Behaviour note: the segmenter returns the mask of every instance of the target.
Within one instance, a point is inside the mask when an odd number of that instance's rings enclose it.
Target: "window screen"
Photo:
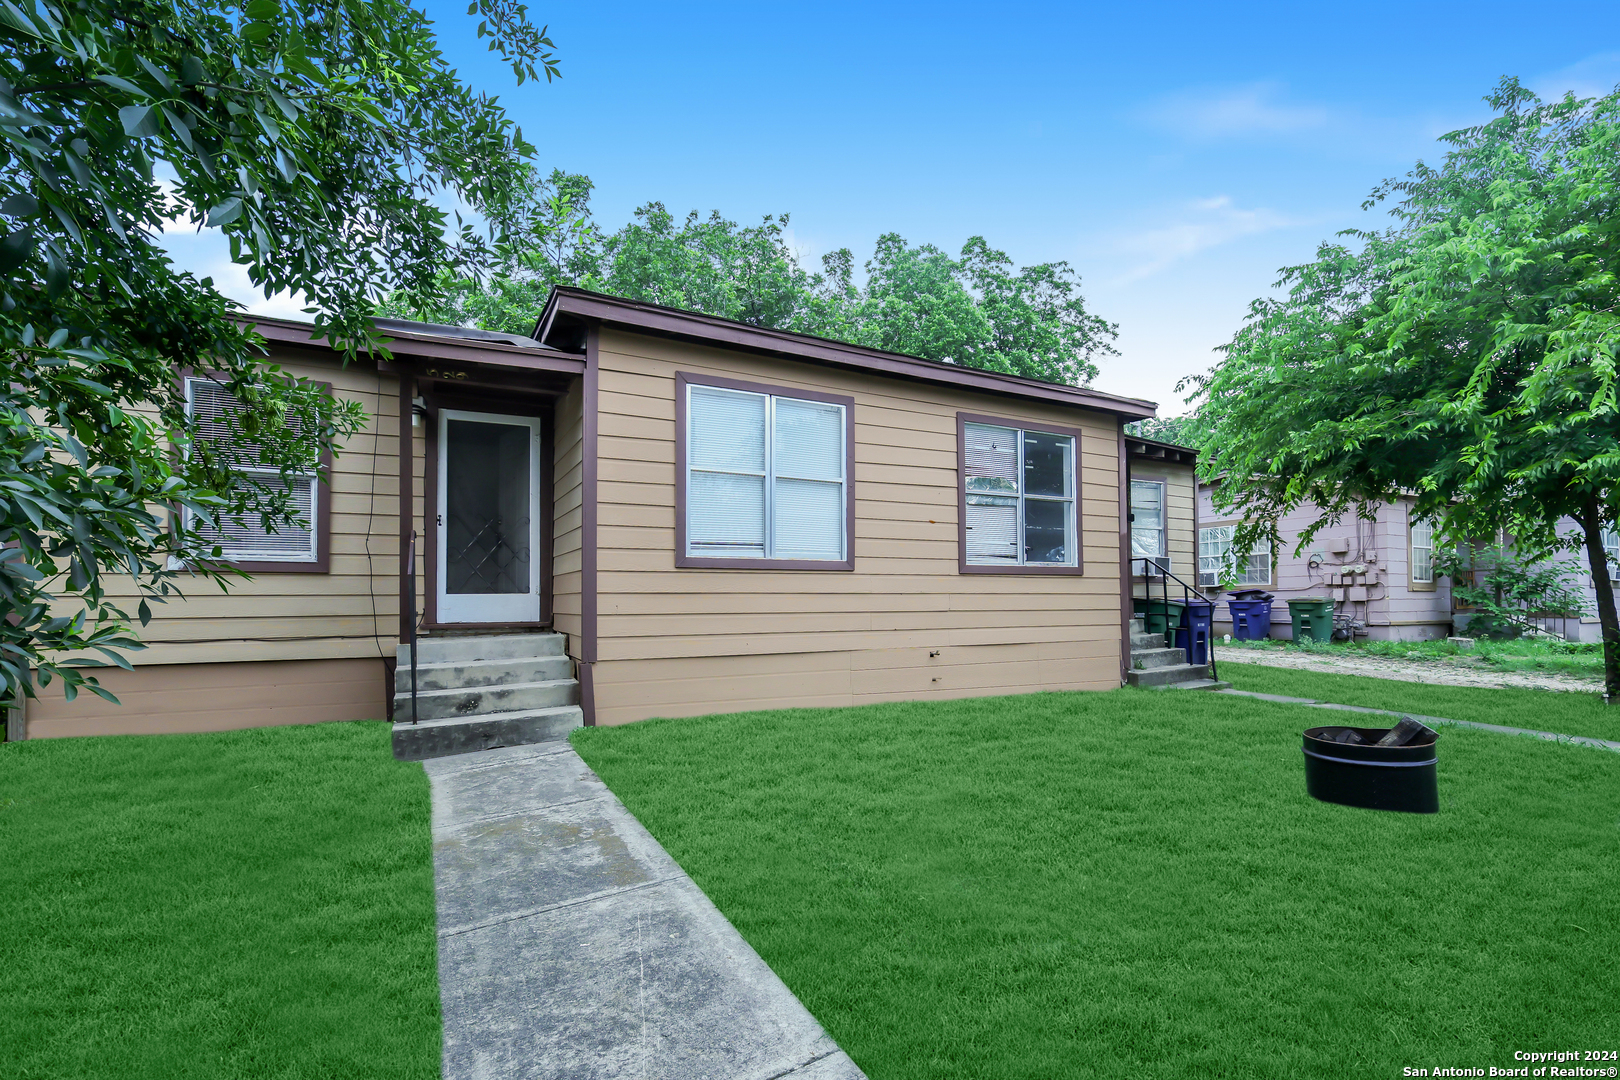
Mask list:
[[[767,394],[693,385],[688,387],[687,478],[687,555],[697,557],[831,561],[844,561],[847,548],[845,406]]]
[[[1161,561],[1166,554],[1165,486],[1162,482],[1133,480],[1130,487],[1131,533],[1132,559],[1150,558]],[[1139,571],[1143,568],[1138,564],[1135,571]]]
[[[964,426],[964,505],[965,561],[971,565],[1009,566],[1028,565],[1077,566],[1075,527],[1075,442],[1072,436],[967,422]]]
[[[254,514],[246,515],[241,522],[221,520],[210,526],[187,511],[186,524],[205,540],[221,547],[221,558],[232,561],[315,562],[318,557],[318,540],[315,531],[320,493],[317,477],[299,475],[289,480],[276,468],[265,468],[257,445],[239,440],[228,444],[223,418],[238,407],[235,398],[223,387],[208,379],[186,379],[188,410],[197,423],[197,437],[217,445],[234,472],[272,491],[290,491],[291,504],[297,515],[297,522],[281,525],[277,531],[266,530]]]

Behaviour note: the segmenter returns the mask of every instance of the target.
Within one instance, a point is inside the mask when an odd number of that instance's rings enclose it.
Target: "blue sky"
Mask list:
[[[520,87],[475,38],[464,0],[427,5],[463,77],[501,96],[546,165],[588,174],[596,182],[595,215],[610,228],[654,198],[678,212],[715,209],[740,222],[787,210],[794,239],[808,260],[847,245],[862,263],[883,231],[954,250],[978,233],[1022,264],[1063,259],[1076,267],[1093,311],[1120,324],[1119,356],[1103,361],[1098,388],[1160,401],[1164,416],[1184,411],[1172,387],[1181,376],[1205,369],[1281,266],[1308,259],[1317,243],[1342,228],[1382,223],[1358,205],[1375,183],[1442,154],[1435,136],[1488,117],[1481,99],[1503,74],[1515,74],[1542,93],[1602,93],[1620,82],[1620,5],[1610,3],[1279,5],[989,5],[547,4],[530,0],[531,15],[551,27],[565,78]],[[295,315],[296,304],[257,297],[210,237],[172,237],[176,256],[258,310]]]

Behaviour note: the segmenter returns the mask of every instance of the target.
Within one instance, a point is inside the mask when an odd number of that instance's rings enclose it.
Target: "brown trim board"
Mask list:
[[[398,469],[398,485],[400,506],[399,525],[399,641],[404,644],[411,636],[413,599],[408,575],[414,519],[414,453],[412,433],[414,382],[410,372],[402,371],[397,374],[399,398]]]
[[[723,346],[767,355],[826,364],[929,382],[1110,412],[1136,419],[1155,416],[1156,404],[1069,385],[1051,383],[860,347],[828,339],[763,328],[712,316],[594,293],[571,287],[554,287],[533,336],[549,345],[554,337],[576,341],[579,322],[591,326],[607,324],[637,332]]]
[[[1064,426],[958,411],[956,418],[958,472],[957,487],[958,517],[958,573],[965,574],[1018,575],[1022,576],[1045,575],[1083,576],[1084,568],[1082,464],[1083,444],[1083,430]],[[966,470],[965,427],[968,422],[1072,437],[1074,441],[1074,497],[1072,506],[1076,561],[1074,566],[1040,565],[997,566],[969,564],[966,558]]]
[[[1130,518],[1129,505],[1130,467],[1126,444],[1125,422],[1122,418],[1118,423],[1119,521],[1119,572],[1121,620],[1120,653],[1120,680],[1122,685],[1127,684],[1130,667],[1131,629],[1134,613],[1132,578],[1130,574]]]
[[[596,725],[593,670],[598,648],[598,486],[599,376],[600,369],[599,330],[594,326],[588,329],[586,344],[586,364],[582,379],[581,478],[582,483],[581,528],[581,639],[577,662],[584,725]]]
[[[676,462],[675,567],[747,571],[763,570],[854,571],[855,558],[854,398],[849,396],[677,371],[675,379],[676,407]],[[845,558],[841,560],[808,560],[695,557],[687,555],[687,468],[688,386],[706,386],[841,405],[844,409]]]

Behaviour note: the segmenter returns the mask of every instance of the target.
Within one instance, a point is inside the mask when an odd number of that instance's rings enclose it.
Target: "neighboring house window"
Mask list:
[[[270,491],[290,490],[290,501],[298,521],[280,525],[274,533],[264,528],[256,514],[248,513],[240,522],[220,520],[209,526],[187,509],[185,523],[204,539],[220,546],[221,560],[241,564],[287,564],[286,569],[311,568],[320,561],[322,546],[318,527],[321,517],[323,493],[315,474],[299,474],[288,480],[277,467],[262,465],[258,448],[250,443],[232,442],[221,419],[239,408],[236,400],[226,388],[207,378],[185,379],[188,414],[197,422],[197,437],[218,447],[234,473],[251,478]]]
[[[1163,482],[1132,480],[1130,494],[1132,559],[1153,558],[1155,566],[1168,568],[1166,540],[1166,486]],[[1133,573],[1140,573],[1144,568],[1140,562],[1135,562]]]
[[[849,399],[817,400],[750,384],[702,385],[681,377],[685,397],[683,442],[684,466],[683,565],[737,565],[826,564],[824,568],[850,568]]]
[[[960,430],[963,473],[962,506],[963,568],[1068,568],[1077,573],[1079,561],[1076,512],[1078,489],[1076,467],[1078,432],[1008,426],[963,416]]]
[[[1236,525],[1204,527],[1199,532],[1199,585],[1217,587],[1235,560],[1232,550]],[[1236,567],[1235,581],[1237,585],[1270,585],[1272,556],[1270,542],[1262,537],[1241,564]]]
[[[1422,519],[1413,519],[1410,525],[1410,534],[1411,556],[1410,575],[1412,583],[1429,584],[1434,583],[1433,552],[1433,524]]]
[[[1620,530],[1608,530],[1603,533],[1602,540],[1605,551],[1610,564],[1609,573],[1612,580],[1620,577],[1620,554]]]

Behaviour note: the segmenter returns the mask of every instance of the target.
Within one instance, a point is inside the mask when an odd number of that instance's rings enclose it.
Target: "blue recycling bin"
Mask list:
[[[1175,646],[1185,650],[1186,663],[1201,665],[1210,663],[1210,644],[1214,607],[1213,602],[1201,601],[1192,601],[1186,604],[1180,626],[1176,631]]]
[[[1271,625],[1271,600],[1233,600],[1227,601],[1232,618],[1233,626],[1233,637],[1239,640],[1262,640],[1269,637]]]

